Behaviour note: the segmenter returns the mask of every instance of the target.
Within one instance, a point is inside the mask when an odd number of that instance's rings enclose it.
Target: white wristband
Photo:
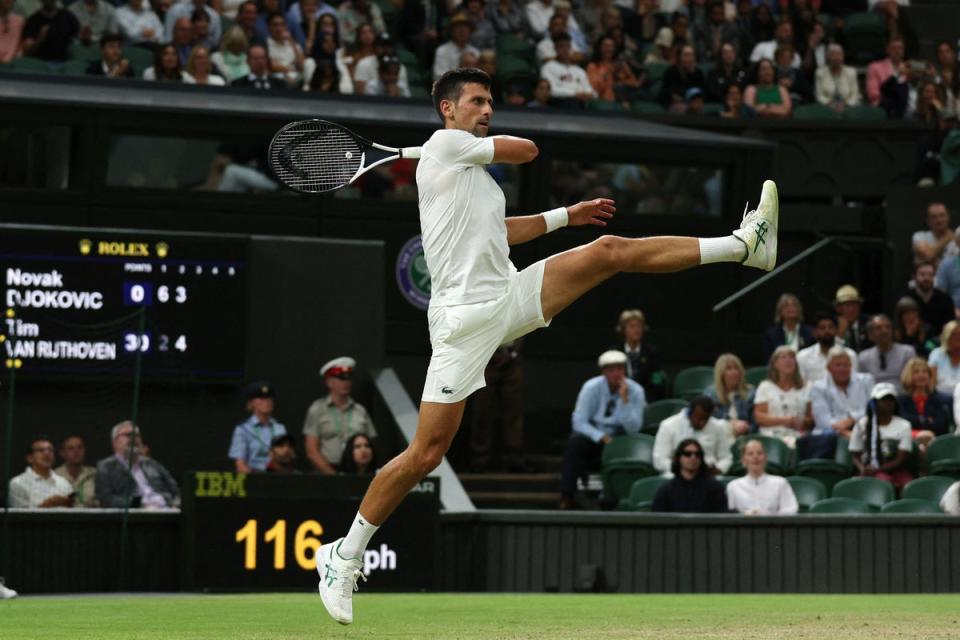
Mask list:
[[[544,218],[546,226],[546,232],[549,233],[565,226],[568,224],[568,213],[566,207],[562,207],[544,212],[542,214]]]

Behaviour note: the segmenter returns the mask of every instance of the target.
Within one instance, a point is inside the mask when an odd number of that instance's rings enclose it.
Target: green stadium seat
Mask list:
[[[732,481],[737,479],[737,476],[731,475],[719,475],[714,478],[723,485],[726,486]]]
[[[794,119],[805,120],[836,120],[841,117],[836,111],[824,105],[818,104],[809,104],[795,107],[792,114]]]
[[[885,504],[895,499],[893,485],[886,481],[871,477],[853,477],[839,482],[832,488],[831,497],[846,498],[860,500],[870,505],[874,511],[878,511]]]
[[[664,63],[649,63],[645,68],[650,83],[655,83],[661,81],[669,65]]]
[[[863,121],[885,121],[887,117],[886,111],[882,108],[869,105],[862,105],[858,106],[845,108],[842,114],[843,118],[848,120]]]
[[[927,454],[928,471],[932,475],[947,476],[960,480],[960,435],[950,434],[938,437],[928,445]]]
[[[7,65],[9,70],[21,73],[47,74],[54,75],[62,73],[59,69],[51,68],[45,61],[31,57],[23,56],[12,60]]]
[[[396,47],[396,56],[401,63],[408,67],[413,66],[419,68],[420,62],[416,55],[412,52],[402,47]]]
[[[904,514],[942,514],[938,504],[927,500],[906,498],[887,503],[881,509],[881,513]]]
[[[758,387],[761,382],[766,379],[768,372],[768,366],[754,366],[746,369],[745,376],[745,381],[749,384]]]
[[[532,45],[525,39],[512,34],[505,33],[498,36],[495,44],[498,63],[505,57],[518,57],[523,59],[530,63],[534,61]]]
[[[631,103],[631,112],[642,114],[663,114],[667,112],[660,104],[650,101],[638,100]]]
[[[710,366],[697,366],[684,369],[677,373],[674,379],[673,388],[673,397],[687,400],[691,400],[699,396],[703,395],[705,388],[713,383],[714,375],[714,367]]]
[[[809,508],[809,513],[814,514],[871,514],[875,512],[868,504],[862,501],[848,498],[837,497],[835,498],[826,498],[815,503]]]
[[[615,501],[628,497],[633,483],[641,478],[657,475],[652,458],[654,437],[643,434],[620,436],[613,438],[611,442],[604,446],[602,457],[602,474],[605,497]]]
[[[409,87],[411,96],[411,98],[424,99],[431,99],[430,92],[423,87],[419,85],[415,85],[411,84]]]
[[[853,472],[853,467],[848,448],[848,441],[844,439],[838,439],[834,460],[814,459],[799,461],[796,467],[796,475],[818,479],[823,484],[829,493],[838,482],[851,476]]]
[[[660,422],[669,417],[678,413],[688,406],[687,401],[676,399],[665,399],[657,401],[651,403],[644,408],[644,421],[642,432],[652,435],[655,435],[659,427]]]
[[[68,60],[64,65],[62,69],[63,74],[73,76],[81,76],[86,75],[86,70],[90,63],[84,60]]]
[[[730,447],[734,462],[729,475],[738,476],[744,475],[745,471],[740,461],[744,444],[749,440],[757,440],[762,443],[767,454],[768,460],[766,470],[771,475],[789,476],[792,472],[794,465],[794,451],[778,438],[760,435],[749,435],[738,438]]]
[[[662,476],[653,476],[636,480],[633,484],[630,490],[629,497],[621,503],[627,510],[634,511],[650,511],[657,491],[661,485],[669,481],[668,479]]]
[[[717,116],[723,111],[724,107],[722,104],[714,103],[704,103],[703,116]]]
[[[843,33],[847,64],[863,66],[881,58],[885,55],[887,40],[887,30],[884,20],[878,12],[862,12],[848,15],[844,20]]]
[[[905,486],[902,492],[902,498],[907,499],[917,499],[926,500],[939,505],[940,501],[947,490],[956,480],[950,477],[940,476],[926,476],[912,481]]]
[[[511,55],[506,55],[502,56],[498,56],[497,65],[497,73],[501,77],[504,84],[506,84],[517,79],[536,79],[538,76],[536,69],[530,62],[523,58]]]
[[[220,19],[221,25],[221,33],[224,34],[231,28],[237,24],[236,20],[232,18],[225,16],[221,15]]]
[[[101,52],[98,44],[93,44],[85,45],[79,41],[75,41],[68,47],[68,60],[80,60],[88,62],[101,60]]]
[[[622,104],[616,101],[602,100],[596,99],[598,100],[591,100],[586,103],[586,109],[591,111],[614,112],[623,112],[625,110]]]
[[[815,478],[800,476],[789,476],[787,479],[793,491],[798,503],[800,512],[805,512],[809,510],[813,504],[827,498],[827,491],[823,484]]]
[[[144,71],[154,64],[154,55],[148,50],[141,47],[129,46],[124,48],[123,53],[123,57],[129,61],[136,77],[141,77]]]

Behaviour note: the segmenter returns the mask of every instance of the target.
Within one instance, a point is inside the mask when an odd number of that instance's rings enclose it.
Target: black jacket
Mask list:
[[[770,358],[777,347],[786,344],[786,338],[785,333],[781,324],[772,324],[767,330],[763,340],[764,364],[768,363]],[[808,346],[812,345],[815,341],[812,328],[801,323],[798,328],[798,351]]]
[[[728,513],[728,504],[725,492],[725,487],[710,474],[704,474],[694,479],[689,481],[677,476],[659,487],[653,502],[652,511],[657,512],[696,513]]]
[[[231,86],[238,87],[272,91],[281,90],[286,90],[287,86],[283,80],[269,75],[258,79],[251,74],[238,78],[231,83]]]

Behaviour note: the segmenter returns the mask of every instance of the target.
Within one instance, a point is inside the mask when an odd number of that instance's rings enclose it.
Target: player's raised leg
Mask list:
[[[625,238],[617,236],[604,236],[589,244],[553,256],[546,261],[541,292],[541,301],[544,318],[551,318],[588,291],[619,272],[639,272],[660,273],[684,270],[698,265],[719,262],[735,262],[770,271],[776,264],[779,199],[775,184],[769,180],[764,183],[760,202],[757,209],[746,213],[740,227],[729,236],[720,238],[661,237],[641,238]],[[591,203],[580,203],[589,207]]]
[[[320,575],[319,591],[324,605],[332,617],[342,624],[350,624],[352,620],[352,595],[362,574],[364,550],[376,531],[416,485],[440,464],[458,429],[464,412],[465,400],[453,403],[421,402],[417,430],[413,441],[406,450],[392,460],[377,473],[368,489],[355,520],[346,536],[320,547],[317,552],[317,570]]]

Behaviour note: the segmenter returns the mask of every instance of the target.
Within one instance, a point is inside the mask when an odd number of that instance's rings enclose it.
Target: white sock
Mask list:
[[[746,256],[746,247],[744,242],[732,235],[724,237],[716,238],[699,238],[700,263],[705,264],[723,262],[742,262]]]
[[[358,512],[349,531],[337,549],[337,553],[342,559],[361,558],[369,542],[379,527],[371,524]]]

